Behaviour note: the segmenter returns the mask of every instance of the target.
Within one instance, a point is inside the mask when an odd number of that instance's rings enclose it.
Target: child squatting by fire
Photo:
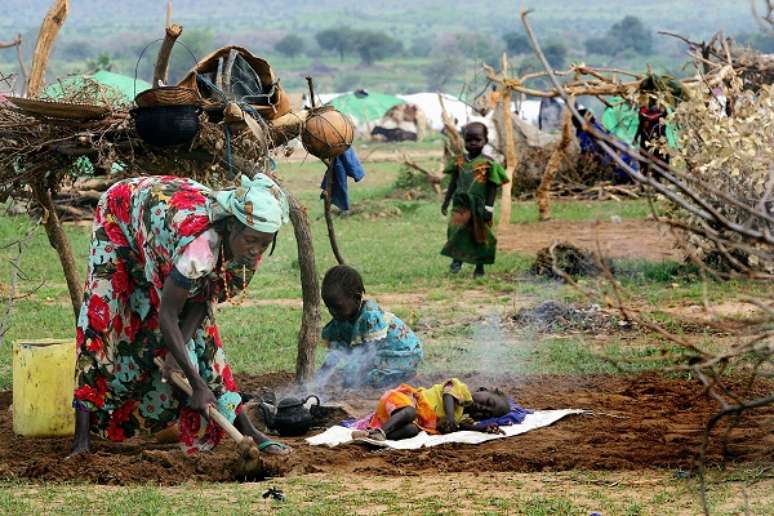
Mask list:
[[[462,430],[471,430],[492,433],[501,433],[496,423],[489,424],[485,421],[503,417],[515,408],[506,394],[496,389],[491,391],[483,387],[472,393],[467,385],[456,377],[428,388],[419,388],[404,384],[383,394],[378,402],[375,413],[353,424],[353,438],[370,438],[376,440],[397,440],[411,438],[424,431],[430,434],[444,434]]]
[[[421,342],[410,328],[400,319],[392,313],[382,310],[375,301],[364,299],[365,289],[362,278],[356,270],[349,266],[339,265],[327,271],[322,283],[322,298],[333,319],[322,329],[322,339],[330,350],[323,365],[315,376],[317,386],[325,386],[337,368],[341,365],[344,387],[358,387],[366,385],[377,388],[395,386],[416,376],[416,370],[423,357]]]

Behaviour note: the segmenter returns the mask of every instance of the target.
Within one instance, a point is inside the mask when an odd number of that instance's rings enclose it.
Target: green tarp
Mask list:
[[[391,108],[396,105],[406,103],[402,99],[389,95],[370,92],[366,95],[351,93],[339,96],[331,100],[329,104],[333,105],[337,110],[350,116],[358,126],[368,123],[372,123],[377,121]]]
[[[604,112],[602,118],[602,123],[606,130],[610,132],[620,139],[631,145],[633,144],[637,131],[639,123],[639,117],[638,110],[623,99],[617,97],[610,100],[614,107],[608,107]],[[667,124],[666,133],[668,143],[670,147],[677,148],[677,134],[675,129],[672,124]]]
[[[45,93],[50,98],[56,99],[63,97],[63,84],[66,91],[75,90],[82,86],[86,80],[93,81],[103,86],[109,87],[117,93],[123,99],[127,101],[132,101],[136,94],[151,88],[151,84],[138,78],[135,85],[135,81],[133,77],[102,70],[93,74],[69,77],[61,81],[54,82],[46,88]]]

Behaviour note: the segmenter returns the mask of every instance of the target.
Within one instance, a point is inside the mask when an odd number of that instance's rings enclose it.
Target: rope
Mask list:
[[[159,38],[148,43],[141,51],[135,66],[133,89],[134,94],[135,98],[137,94],[136,88],[138,73],[139,65],[145,53],[151,45],[159,42],[163,42],[165,38]],[[193,60],[195,65],[199,62],[192,50],[180,40],[175,43],[180,45],[188,51]],[[151,86],[155,88],[155,84]]]

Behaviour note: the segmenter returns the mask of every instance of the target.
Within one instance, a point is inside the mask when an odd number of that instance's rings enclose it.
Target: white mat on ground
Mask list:
[[[332,447],[353,442],[362,442],[379,446],[405,450],[416,449],[450,443],[478,444],[495,439],[510,437],[548,426],[569,415],[586,413],[589,411],[577,409],[564,409],[560,410],[537,410],[527,415],[521,424],[500,427],[506,435],[490,434],[471,431],[462,431],[441,435],[432,435],[422,432],[413,438],[402,440],[395,440],[377,441],[370,439],[352,439],[352,429],[337,425],[328,429],[324,432],[306,439],[310,445],[325,445]]]

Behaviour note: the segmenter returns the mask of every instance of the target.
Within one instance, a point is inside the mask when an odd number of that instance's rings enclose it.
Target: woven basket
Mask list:
[[[179,106],[188,105],[199,106],[203,101],[197,92],[189,88],[174,86],[166,86],[164,87],[154,88],[146,90],[138,94],[134,99],[135,103],[138,107],[173,106]]]
[[[39,99],[32,99],[16,97],[6,97],[6,99],[18,107],[23,113],[54,118],[76,120],[85,120],[101,118],[105,116],[111,112],[110,107],[90,104],[54,101]]]

